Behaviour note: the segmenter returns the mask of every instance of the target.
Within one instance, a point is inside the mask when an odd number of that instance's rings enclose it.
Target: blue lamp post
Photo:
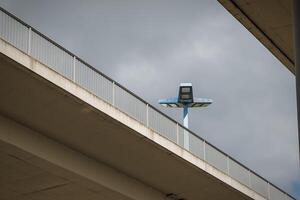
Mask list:
[[[181,83],[179,87],[179,92],[178,97],[162,99],[159,100],[159,104],[166,107],[179,108],[183,108],[183,123],[184,127],[188,128],[188,108],[205,107],[206,107],[212,103],[213,101],[210,99],[198,98],[194,98],[193,95],[192,84],[190,83]],[[184,133],[184,147],[189,150],[189,135],[185,130]]]

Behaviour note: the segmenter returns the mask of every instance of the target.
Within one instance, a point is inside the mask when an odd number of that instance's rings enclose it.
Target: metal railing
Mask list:
[[[273,200],[287,200],[296,199],[291,196],[237,161],[197,135],[191,131],[185,128],[177,122],[161,112],[119,84],[103,74],[70,52],[5,10],[0,7],[0,37],[22,51],[84,88],[118,109],[169,140],[186,149],[197,157],[203,160],[224,173],[268,199]],[[189,133],[189,147],[184,147],[184,134]]]

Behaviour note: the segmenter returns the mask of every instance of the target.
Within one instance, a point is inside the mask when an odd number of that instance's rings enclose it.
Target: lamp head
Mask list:
[[[199,98],[194,98],[193,95],[192,84],[190,83],[181,83],[179,87],[179,90],[178,97],[161,99],[159,100],[159,104],[166,107],[180,108],[187,107],[205,107],[209,105],[213,102],[211,99]]]
[[[178,102],[182,103],[183,104],[189,104],[194,102],[193,95],[192,84],[190,83],[181,83],[179,89]]]

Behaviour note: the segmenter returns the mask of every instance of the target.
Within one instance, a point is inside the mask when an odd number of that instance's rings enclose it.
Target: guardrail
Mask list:
[[[287,200],[296,199],[291,196],[265,179],[260,176],[214,146],[166,115],[161,112],[119,84],[97,70],[67,50],[16,17],[0,7],[0,37],[25,53],[31,56],[94,94],[108,103],[112,105],[149,128],[155,131],[161,135],[184,148],[184,139],[183,135],[189,133],[189,145],[186,149],[193,154],[234,179],[244,185],[250,188],[266,198],[272,200]]]

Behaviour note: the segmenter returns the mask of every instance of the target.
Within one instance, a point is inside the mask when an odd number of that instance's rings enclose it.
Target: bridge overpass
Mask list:
[[[214,146],[162,113],[126,89],[50,39],[1,8],[0,15],[0,157],[0,200],[20,199],[33,200],[39,199],[76,200],[86,199],[131,200],[170,199],[177,200],[222,199],[290,200],[294,198]],[[185,150],[183,133],[188,133],[190,137],[190,146]]]

